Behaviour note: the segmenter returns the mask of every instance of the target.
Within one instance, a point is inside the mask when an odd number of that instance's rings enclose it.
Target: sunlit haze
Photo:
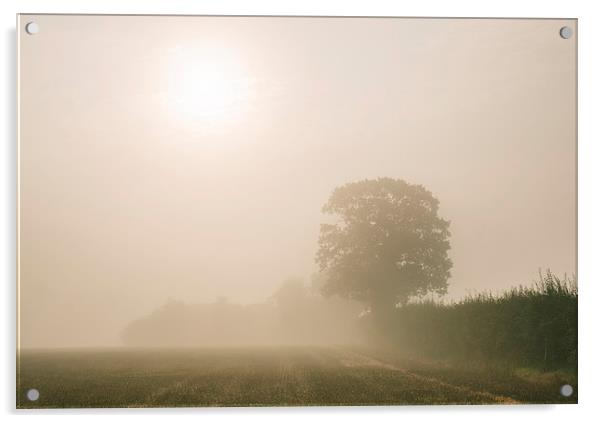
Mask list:
[[[440,216],[450,221],[452,271],[446,298],[459,298],[472,291],[497,291],[535,280],[540,269],[551,268],[557,275],[576,273],[576,193],[575,44],[558,36],[559,20],[311,19],[306,18],[51,16],[37,18],[41,30],[34,36],[20,35],[20,345],[29,347],[117,346],[125,326],[170,302],[210,303],[221,297],[234,304],[265,303],[285,280],[296,277],[308,283],[318,269],[315,260],[320,224],[329,220],[320,211],[336,186],[369,178],[388,177],[424,185],[440,202]]]

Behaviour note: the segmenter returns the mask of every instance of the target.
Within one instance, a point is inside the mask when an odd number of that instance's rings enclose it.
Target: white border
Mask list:
[[[602,62],[600,51],[602,36],[601,14],[597,11],[596,2],[507,0],[503,1],[455,0],[425,0],[413,3],[391,0],[332,0],[223,0],[219,1],[201,0],[48,0],[29,1],[3,0],[0,4],[2,11],[2,70],[3,96],[1,117],[4,134],[0,152],[0,192],[2,200],[0,227],[2,237],[0,261],[3,272],[1,318],[2,361],[0,392],[1,412],[11,419],[20,413],[27,420],[46,413],[44,418],[55,421],[76,418],[128,420],[162,421],[167,417],[226,420],[243,419],[258,422],[288,420],[293,421],[343,419],[354,422],[375,418],[397,422],[402,419],[455,422],[505,422],[510,419],[532,419],[548,422],[591,420],[600,415],[599,384],[602,379],[599,356],[602,344],[600,337],[602,282],[596,265],[601,252],[601,195],[602,167],[598,162],[601,155],[602,132],[600,128],[602,92],[601,88]],[[394,407],[239,409],[135,410],[16,412],[14,408],[15,390],[15,214],[16,161],[15,140],[16,135],[15,82],[15,14],[20,13],[97,13],[176,14],[299,15],[496,17],[579,18],[579,287],[580,291],[579,314],[579,406],[510,406]]]

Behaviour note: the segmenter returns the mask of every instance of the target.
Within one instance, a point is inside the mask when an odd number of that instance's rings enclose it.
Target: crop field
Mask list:
[[[561,372],[545,373],[524,369],[465,368],[441,363],[406,359],[391,352],[352,348],[304,347],[259,347],[255,348],[229,348],[130,350],[132,349],[21,351],[18,365],[17,408],[150,407],[351,405],[485,404],[552,403],[577,403],[577,391],[569,399],[560,395],[560,386],[567,383],[576,386],[576,375]],[[27,390],[36,388],[40,394],[36,401],[27,400]]]

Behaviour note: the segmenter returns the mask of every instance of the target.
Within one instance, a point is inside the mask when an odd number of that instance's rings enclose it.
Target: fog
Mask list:
[[[450,222],[452,273],[446,298],[460,298],[468,292],[503,289],[533,280],[541,267],[559,274],[576,272],[576,43],[558,36],[561,20],[491,20],[54,16],[36,16],[41,32],[31,37],[20,30],[19,67],[19,346],[25,348],[67,347],[301,343],[347,343],[358,339],[355,330],[365,305],[321,296],[312,287],[320,224],[330,220],[320,210],[336,187],[368,178],[389,177],[425,186],[439,201],[439,215]],[[278,299],[283,286],[297,286],[293,300]]]
[[[228,302],[226,298],[219,298],[216,302],[207,304],[192,304],[181,301],[171,300],[149,315],[130,323],[121,334],[124,344],[131,347],[153,347],[234,346],[311,345],[346,345],[369,342],[368,337],[362,329],[368,325],[361,318],[363,309],[360,303],[334,298],[324,299],[316,286],[305,286],[301,280],[290,279],[284,282],[269,300],[262,303],[241,305]]]

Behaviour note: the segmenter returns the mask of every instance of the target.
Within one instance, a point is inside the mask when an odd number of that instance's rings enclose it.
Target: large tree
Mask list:
[[[337,218],[335,222],[321,225],[318,250],[316,260],[324,277],[322,291],[326,296],[334,294],[368,303],[374,314],[381,315],[388,313],[399,303],[406,303],[409,297],[422,296],[430,292],[446,294],[452,261],[448,258],[449,242],[449,222],[438,216],[438,200],[421,185],[412,185],[402,180],[380,178],[346,184],[335,189],[322,211]]]

